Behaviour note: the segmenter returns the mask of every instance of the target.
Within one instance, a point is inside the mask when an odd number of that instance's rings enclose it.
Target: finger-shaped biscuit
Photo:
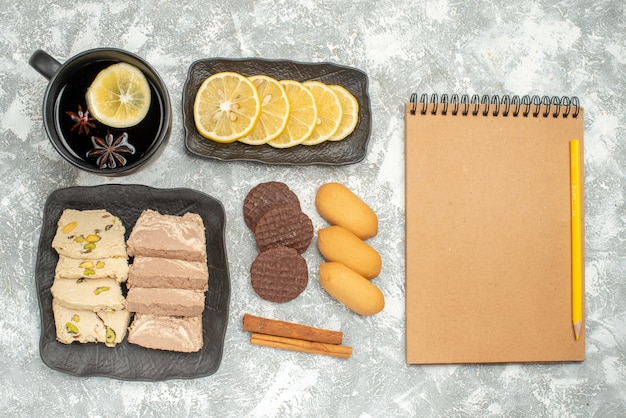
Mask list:
[[[378,231],[378,220],[374,211],[355,194],[342,184],[336,183],[328,183],[321,186],[316,193],[316,207],[321,216],[332,225],[340,225],[347,229],[363,240],[370,238],[376,235]]]
[[[361,275],[369,279],[376,277],[380,273],[382,266],[382,261],[378,252],[368,244],[360,239],[354,234],[342,226],[335,225],[329,227],[323,228],[318,231],[318,247],[320,252],[327,260],[340,262],[347,266]]]

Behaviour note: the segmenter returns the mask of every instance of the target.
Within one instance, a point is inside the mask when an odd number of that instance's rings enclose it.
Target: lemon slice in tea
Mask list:
[[[255,126],[261,114],[261,101],[256,87],[248,78],[238,73],[230,72],[220,72],[210,76],[202,83],[196,95],[193,108],[195,125],[199,133],[206,138],[222,143],[232,142],[250,133]]]
[[[275,79],[264,75],[255,75],[248,78],[256,86],[261,102],[261,115],[255,127],[249,134],[238,139],[241,142],[251,145],[259,145],[264,144],[276,137],[284,130],[289,116],[290,108],[289,102],[285,91],[281,84]]]
[[[105,125],[115,128],[125,128],[134,126],[141,122],[149,111],[151,100],[150,86],[144,74],[136,66],[123,62],[109,66],[98,73],[87,91],[87,97],[88,107],[94,118]]]
[[[317,110],[314,97],[310,91],[299,82],[292,80],[280,80],[279,82],[285,90],[290,106],[289,118],[284,130],[275,138],[269,141],[268,144],[276,148],[288,148],[300,144],[310,136],[315,126],[317,119]]]

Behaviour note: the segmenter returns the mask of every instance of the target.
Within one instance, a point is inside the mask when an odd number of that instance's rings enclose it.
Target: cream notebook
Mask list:
[[[584,319],[581,336],[576,341],[572,323],[572,245],[569,142],[574,139],[583,140],[583,111],[576,98],[500,97],[413,95],[406,105],[406,355],[408,364],[542,362],[583,361],[585,354]],[[583,199],[581,180],[580,195]]]

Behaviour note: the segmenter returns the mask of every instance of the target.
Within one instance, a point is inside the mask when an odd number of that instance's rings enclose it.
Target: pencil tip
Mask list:
[[[582,329],[582,321],[577,321],[579,322],[574,323],[574,327],[575,337],[576,340],[580,340],[579,339]]]

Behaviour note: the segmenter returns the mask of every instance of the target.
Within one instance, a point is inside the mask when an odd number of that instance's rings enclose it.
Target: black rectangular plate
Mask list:
[[[183,91],[183,118],[186,136],[185,145],[190,152],[196,155],[219,160],[236,160],[253,161],[270,164],[297,165],[345,165],[360,162],[366,156],[371,126],[370,100],[368,93],[368,78],[365,73],[357,69],[330,63],[303,63],[285,60],[247,59],[233,59],[215,58],[195,61],[190,67]],[[266,144],[256,146],[244,144],[237,141],[230,143],[218,143],[202,137],[196,129],[193,114],[193,107],[197,91],[205,79],[218,72],[234,72],[247,76],[261,74],[269,76],[278,80],[287,79],[298,81],[316,80],[324,83],[341,85],[353,94],[359,103],[359,119],[354,132],[340,142],[329,141],[313,146],[299,146],[283,149],[274,148]]]

